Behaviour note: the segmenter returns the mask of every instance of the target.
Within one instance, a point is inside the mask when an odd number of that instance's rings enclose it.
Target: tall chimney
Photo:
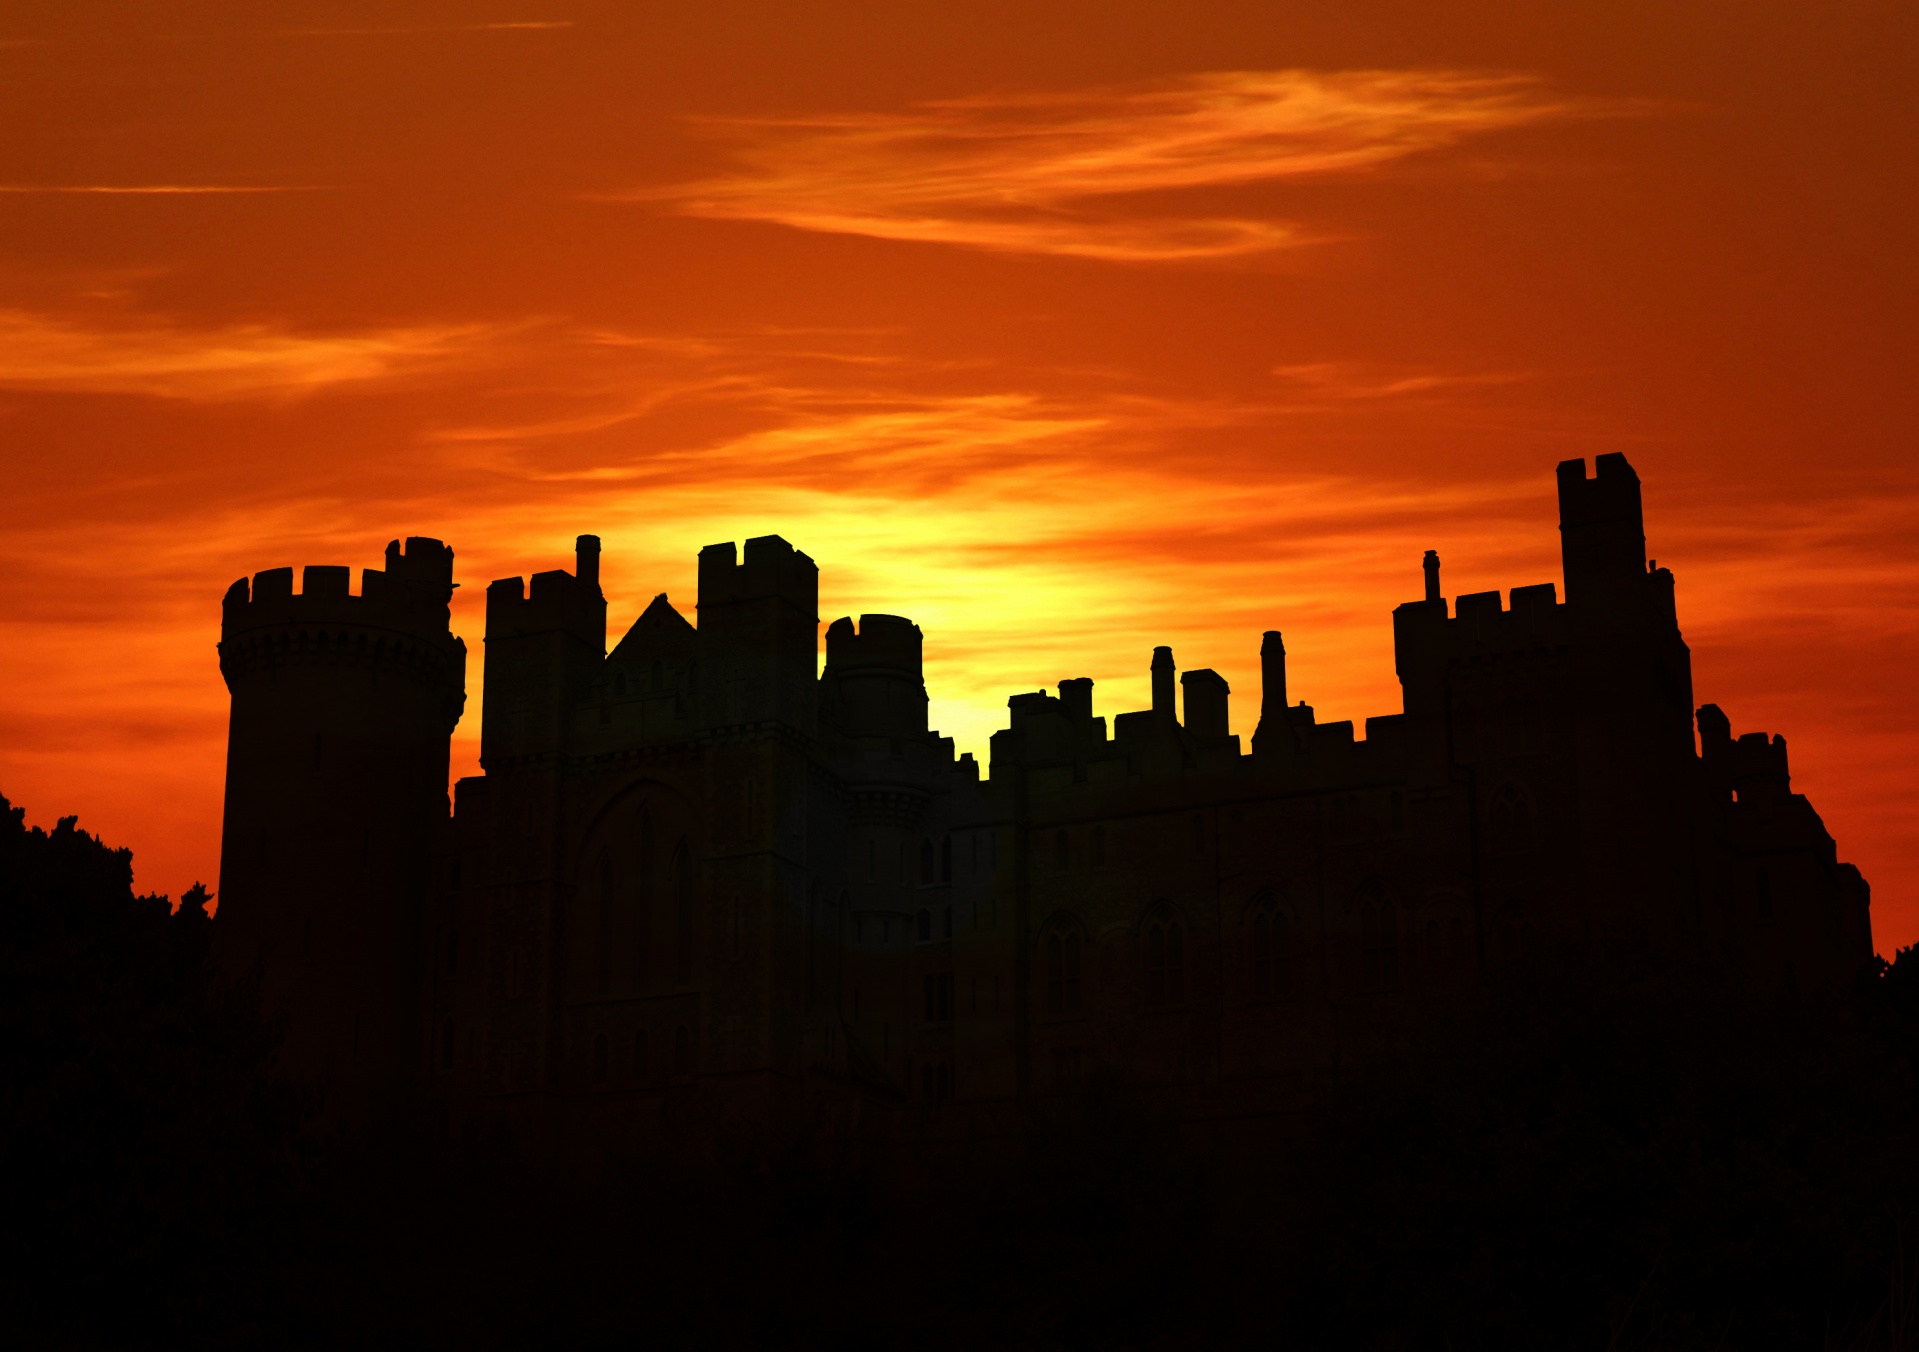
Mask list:
[[[1425,600],[1429,602],[1442,600],[1440,585],[1440,561],[1436,550],[1428,549],[1425,553],[1423,563],[1425,583]]]
[[[599,588],[599,568],[601,545],[599,537],[595,535],[579,535],[576,540],[576,577],[582,585],[597,592]]]
[[[1285,653],[1281,631],[1264,632],[1260,653],[1262,669],[1262,687],[1261,720],[1262,724],[1270,717],[1275,728],[1282,724],[1288,701]]]
[[[1177,722],[1175,700],[1175,666],[1171,648],[1163,645],[1155,647],[1151,664],[1152,682],[1152,712]]]

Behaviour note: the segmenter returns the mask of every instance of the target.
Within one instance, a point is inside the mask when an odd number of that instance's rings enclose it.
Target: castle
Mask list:
[[[1033,1105],[1112,1071],[1190,1121],[1256,1123],[1288,1110],[1339,1057],[1446,997],[1576,943],[1658,967],[1763,988],[1833,989],[1870,961],[1869,888],[1789,781],[1785,739],[1744,732],[1694,694],[1669,571],[1647,564],[1638,476],[1616,453],[1557,467],[1564,581],[1445,599],[1430,551],[1423,595],[1392,615],[1403,712],[1367,719],[1363,737],[1289,699],[1281,634],[1263,636],[1263,704],[1248,748],[1230,730],[1227,681],[1153,650],[1150,709],[1097,717],[1090,679],[1014,696],[985,770],[928,727],[919,627],[889,614],[834,620],[818,668],[817,565],[777,535],[700,551],[697,629],[659,595],[608,653],[596,537],[580,536],[575,568],[492,582],[487,591],[481,773],[446,795],[450,735],[463,710],[466,648],[448,629],[454,554],[435,539],[396,541],[352,595],[345,567],[277,568],[234,583],[225,598],[219,662],[232,695],[218,933],[227,960],[256,972],[286,1027],[285,1064],[322,1085],[328,1116],[349,1125],[396,1113],[505,1131],[535,1148],[567,1150],[804,1120],[939,1137],[1014,1131]]]

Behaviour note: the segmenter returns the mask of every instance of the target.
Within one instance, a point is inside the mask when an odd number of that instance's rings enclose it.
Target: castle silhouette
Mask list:
[[[1263,702],[1248,750],[1230,730],[1227,681],[1154,649],[1150,709],[1097,717],[1089,678],[1009,699],[1010,725],[992,736],[989,773],[928,727],[920,628],[890,614],[833,621],[818,669],[817,565],[776,535],[701,550],[697,629],[658,595],[608,654],[597,538],[579,537],[576,567],[488,585],[481,766],[447,801],[449,737],[464,707],[465,645],[449,631],[453,550],[430,538],[393,543],[353,596],[346,567],[265,570],[226,594],[219,661],[232,695],[218,935],[227,962],[259,973],[267,1005],[285,1017],[284,1064],[322,1087],[328,1118],[348,1127],[394,1116],[506,1131],[530,1147],[561,1150],[803,1120],[951,1138],[1014,1131],[1032,1105],[1110,1072],[1190,1121],[1255,1125],[1296,1108],[1316,1076],[1448,998],[1579,945],[1612,961],[1760,989],[1835,989],[1870,962],[1869,888],[1789,781],[1785,739],[1733,730],[1714,704],[1697,708],[1669,570],[1647,564],[1638,476],[1616,453],[1557,467],[1565,598],[1550,583],[1444,599],[1436,554],[1425,555],[1425,594],[1392,615],[1404,712],[1367,719],[1364,738],[1289,698],[1281,634],[1263,636]]]

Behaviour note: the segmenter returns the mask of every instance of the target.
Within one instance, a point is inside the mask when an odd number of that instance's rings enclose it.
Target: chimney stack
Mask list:
[[[1425,553],[1423,563],[1425,583],[1425,598],[1427,602],[1440,601],[1442,597],[1440,586],[1440,561],[1436,550],[1429,549]]]
[[[599,591],[599,568],[601,545],[599,537],[595,535],[579,535],[576,540],[576,576],[581,585],[595,592]]]
[[[1175,701],[1175,665],[1170,646],[1155,646],[1151,665],[1152,681],[1152,712],[1176,722],[1177,716]]]

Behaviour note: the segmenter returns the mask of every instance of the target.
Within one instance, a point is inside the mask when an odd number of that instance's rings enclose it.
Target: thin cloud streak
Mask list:
[[[0,309],[0,388],[145,395],[194,400],[213,400],[298,394],[348,382],[363,382],[471,356],[491,331],[478,326],[418,325],[357,334],[299,335],[253,324],[201,329],[151,322],[106,328],[19,309]]]
[[[102,185],[56,185],[0,184],[0,194],[25,195],[182,196],[215,195],[252,195],[328,191],[323,185],[222,185],[200,184]]]
[[[1285,71],[1208,73],[1151,85],[1063,94],[990,96],[925,103],[906,113],[709,121],[705,124],[737,141],[738,172],[704,181],[618,195],[627,199],[664,201],[690,217],[774,222],[806,230],[1118,261],[1169,261],[1233,256],[1295,246],[1320,236],[1295,222],[1252,216],[1128,213],[1115,209],[1128,196],[1363,173],[1491,131],[1620,108],[1554,94],[1530,77],[1450,71]]]

